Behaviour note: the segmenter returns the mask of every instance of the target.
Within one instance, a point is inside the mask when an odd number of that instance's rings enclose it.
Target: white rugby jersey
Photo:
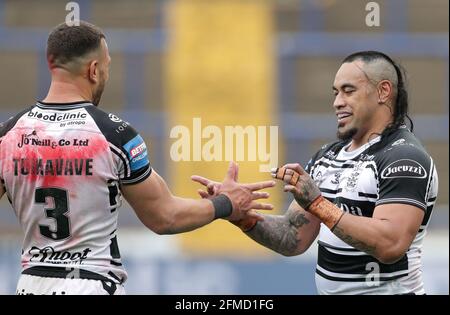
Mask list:
[[[318,259],[316,269],[316,284],[319,294],[424,294],[421,258],[423,240],[437,195],[438,187],[438,178],[433,160],[413,134],[407,128],[401,128],[380,142],[380,136],[355,151],[347,152],[346,148],[351,144],[342,141],[324,146],[309,162],[306,169],[319,186],[323,196],[351,215],[372,217],[374,209],[377,205],[392,203],[409,204],[420,208],[426,213],[418,232],[412,244],[404,256],[395,264],[383,264],[373,257],[348,245],[332,233],[328,227],[321,223],[318,241]]]
[[[107,280],[117,283],[124,283],[127,275],[122,265],[116,235],[118,212],[121,202],[120,185],[135,184],[147,178],[151,172],[146,146],[141,136],[126,122],[114,115],[106,113],[89,103],[47,104],[39,102],[0,125],[0,177],[8,198],[19,220],[25,234],[23,243],[21,260],[23,273],[48,277],[65,277],[69,276],[92,279]]]

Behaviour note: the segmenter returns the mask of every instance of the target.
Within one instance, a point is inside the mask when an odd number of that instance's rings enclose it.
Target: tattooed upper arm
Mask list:
[[[262,245],[271,249],[283,255],[288,256],[298,255],[306,251],[317,236],[320,226],[320,221],[315,217],[301,208],[294,200],[291,205],[284,215],[264,215],[264,221],[258,223],[247,235]]]

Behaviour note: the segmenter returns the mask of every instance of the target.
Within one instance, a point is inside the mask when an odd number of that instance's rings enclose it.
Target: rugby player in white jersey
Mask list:
[[[181,198],[173,195],[164,181],[150,165],[146,144],[136,130],[113,114],[108,114],[97,107],[109,75],[110,56],[104,34],[98,27],[82,21],[79,26],[58,25],[49,36],[47,46],[47,57],[52,79],[48,94],[45,99],[25,109],[0,126],[0,196],[6,194],[18,218],[24,233],[21,262],[22,272],[17,288],[17,294],[123,294],[127,275],[121,261],[116,234],[118,211],[123,195],[144,225],[158,234],[174,234],[193,230],[220,218],[235,220],[247,215],[260,219],[262,217],[250,209],[271,209],[272,205],[260,203],[259,199],[268,197],[268,193],[258,191],[273,186],[273,181],[244,184],[237,184],[237,164],[231,163],[219,194],[211,200]]]
[[[318,236],[318,255],[316,271],[316,285],[319,294],[425,294],[422,276],[422,244],[438,192],[438,178],[433,160],[412,132],[412,123],[408,116],[408,97],[403,73],[399,65],[384,53],[373,51],[362,51],[346,57],[335,77],[333,88],[335,98],[333,106],[337,119],[337,133],[339,141],[325,145],[312,158],[304,169],[298,164],[289,164],[273,171],[273,176],[285,182],[284,190],[292,193],[295,199],[284,215],[264,215],[265,221],[257,222],[252,216],[234,222],[250,237],[259,243],[281,254],[288,256],[299,255],[305,252]],[[208,191],[201,192],[201,197],[210,198],[222,185],[199,176],[193,176],[194,180],[208,187]],[[405,125],[408,119],[411,124],[411,130]]]

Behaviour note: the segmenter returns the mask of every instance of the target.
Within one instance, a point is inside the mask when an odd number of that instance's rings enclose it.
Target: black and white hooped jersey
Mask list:
[[[107,279],[116,283],[124,282],[127,276],[121,262],[116,235],[118,212],[121,202],[120,185],[139,183],[151,175],[151,171],[146,145],[141,136],[126,122],[112,114],[105,113],[90,103],[84,102],[64,104],[47,104],[40,102],[16,115],[0,126],[0,178],[25,235],[23,243],[21,260],[23,273],[44,276],[60,276],[69,270],[81,270],[81,277]]]
[[[403,294],[407,293],[424,294],[422,275],[421,253],[422,243],[437,195],[438,187],[438,178],[433,160],[413,134],[406,128],[400,128],[381,142],[379,137],[351,153],[345,150],[351,143],[338,142],[324,146],[309,162],[306,169],[319,187],[323,196],[351,215],[372,217],[375,207],[379,205],[392,203],[413,205],[423,210],[425,215],[417,235],[405,255],[395,264],[383,264],[373,257],[350,246],[333,234],[325,225],[321,224],[318,242],[318,259],[316,269],[316,283],[319,294]]]

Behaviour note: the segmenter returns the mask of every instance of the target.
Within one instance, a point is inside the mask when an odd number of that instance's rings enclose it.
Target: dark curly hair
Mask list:
[[[82,57],[91,52],[99,48],[101,44],[101,39],[106,37],[105,36],[101,29],[94,25],[84,21],[80,21],[80,26],[70,26],[65,23],[61,23],[53,29],[49,35],[47,42],[47,59],[51,67],[63,67],[77,58]]]

